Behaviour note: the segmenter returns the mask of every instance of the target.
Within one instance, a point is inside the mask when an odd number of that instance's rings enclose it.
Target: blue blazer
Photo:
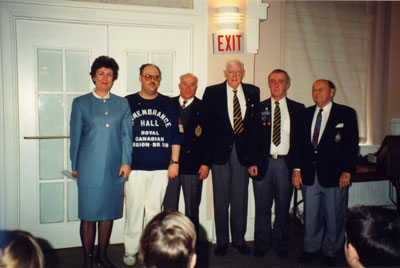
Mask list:
[[[190,111],[187,123],[184,127],[184,139],[181,145],[179,162],[180,160],[179,174],[186,174],[193,175],[197,174],[201,165],[211,166],[210,161],[210,150],[211,144],[210,144],[209,121],[209,109],[202,101],[195,97],[193,102],[190,105]],[[179,96],[172,99],[179,110]]]
[[[210,109],[210,133],[212,142],[211,154],[212,164],[216,164],[221,165],[226,163],[230,157],[234,142],[239,160],[242,165],[247,165],[247,157],[248,135],[249,124],[253,119],[255,106],[259,103],[260,97],[259,88],[253,85],[242,83],[242,86],[246,101],[246,112],[244,116],[244,130],[240,135],[235,135],[234,131],[229,119],[227,104],[226,81],[223,83],[207,87],[203,96],[203,100]]]
[[[255,120],[253,120],[253,126],[251,131],[248,150],[249,160],[249,166],[254,165],[258,165],[258,175],[252,179],[258,180],[262,180],[264,177],[267,170],[270,157],[271,133],[272,123],[271,98],[270,98],[258,104],[255,113]],[[289,114],[290,124],[290,132],[289,151],[285,160],[290,174],[293,166],[295,148],[295,144],[299,138],[301,125],[305,108],[304,104],[293,101],[286,97],[286,101]],[[291,181],[291,175],[287,178]]]
[[[132,126],[130,108],[126,99],[110,93],[110,98],[105,100],[97,98],[91,93],[85,95],[78,97],[73,100],[70,123],[70,155],[72,166],[72,170],[77,170],[78,174],[78,185],[86,187],[92,187],[112,185],[123,183],[124,179],[118,175],[120,168],[122,164],[131,164],[132,154]]]
[[[319,142],[318,147],[314,149],[311,139],[311,127],[316,105],[309,107],[305,110],[305,114],[302,131],[302,137],[299,146],[299,150],[296,150],[296,167],[301,168],[302,178],[303,185],[313,185],[316,172],[320,186],[327,187],[335,187],[339,186],[340,176],[342,172],[354,173],[355,171],[358,154],[358,148],[359,137],[357,119],[355,110],[347,106],[341,105],[333,102],[329,117]]]

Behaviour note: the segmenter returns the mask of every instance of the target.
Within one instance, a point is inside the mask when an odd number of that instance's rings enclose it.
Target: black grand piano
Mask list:
[[[379,175],[381,177],[389,180],[395,189],[395,198],[391,186],[390,191],[390,197],[391,201],[395,204],[399,213],[400,213],[400,136],[394,136],[390,135],[385,137],[377,153],[377,163],[376,168]]]

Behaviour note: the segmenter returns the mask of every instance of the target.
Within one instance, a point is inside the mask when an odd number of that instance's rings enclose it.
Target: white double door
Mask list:
[[[157,64],[163,73],[160,91],[168,95],[178,95],[179,75],[191,71],[192,63],[190,30],[146,27],[67,23],[18,19],[16,23],[20,137],[20,228],[32,232],[35,236],[47,239],[54,248],[80,246],[79,227],[80,222],[77,216],[77,192],[76,181],[69,179],[62,174],[62,170],[71,170],[69,155],[69,121],[71,105],[73,98],[91,91],[93,85],[89,74],[91,64],[95,58],[101,55],[108,55],[116,59],[120,67],[119,77],[111,91],[121,97],[140,90],[138,81],[139,67],[142,63],[151,62]],[[121,243],[122,239],[124,220],[115,220],[111,243]]]

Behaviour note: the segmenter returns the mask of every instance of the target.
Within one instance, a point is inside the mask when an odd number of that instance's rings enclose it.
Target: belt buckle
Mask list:
[[[276,159],[278,159],[278,155],[277,154],[273,154],[272,156],[271,154],[271,158]]]

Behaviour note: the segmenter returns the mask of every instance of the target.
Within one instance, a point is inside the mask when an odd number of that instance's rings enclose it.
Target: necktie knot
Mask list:
[[[187,100],[184,100],[182,106],[180,107],[185,108],[186,106]]]

